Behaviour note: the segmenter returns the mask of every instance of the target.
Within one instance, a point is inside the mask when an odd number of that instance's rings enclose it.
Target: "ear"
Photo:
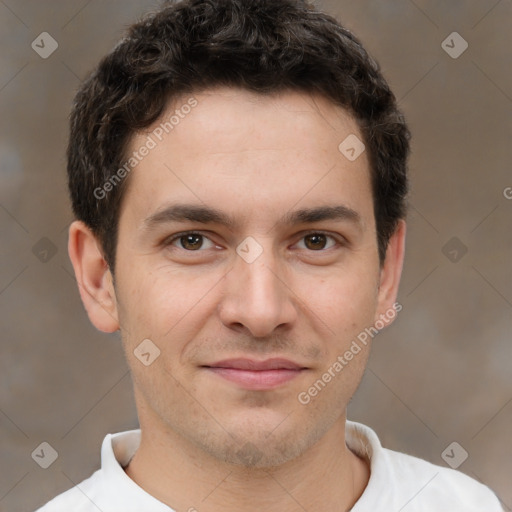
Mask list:
[[[395,304],[402,271],[405,249],[406,225],[405,220],[400,220],[395,231],[389,240],[385,258],[380,273],[380,280],[378,294],[378,305],[376,313],[375,320],[379,319],[381,315],[391,310],[402,310],[392,306]]]
[[[110,333],[119,329],[117,305],[112,275],[103,255],[100,244],[90,229],[82,221],[75,221],[70,225],[69,232],[68,251],[74,270],[81,298],[90,320],[95,327],[101,331]]]

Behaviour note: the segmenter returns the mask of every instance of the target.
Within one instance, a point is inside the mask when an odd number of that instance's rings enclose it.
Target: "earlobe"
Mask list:
[[[400,220],[395,231],[391,237],[388,244],[385,260],[380,271],[380,283],[378,295],[378,305],[375,318],[376,321],[383,314],[396,308],[395,306],[402,270],[405,251],[406,224],[404,220]]]
[[[73,266],[81,298],[90,320],[97,329],[104,332],[113,332],[119,329],[118,311],[112,275],[101,250],[100,244],[90,229],[82,221],[74,221],[69,229],[68,251]]]

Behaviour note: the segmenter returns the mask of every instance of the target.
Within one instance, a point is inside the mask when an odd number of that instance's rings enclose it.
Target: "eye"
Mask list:
[[[210,239],[203,235],[199,233],[191,232],[177,234],[166,240],[165,245],[171,245],[178,248],[188,251],[192,252],[196,252],[202,249],[209,249],[214,247],[215,245]]]
[[[303,249],[303,248],[314,251],[320,251],[328,249],[336,245],[337,241],[334,237],[324,233],[320,232],[315,232],[307,234],[303,237],[299,243],[299,248]],[[302,242],[304,244],[301,246]]]

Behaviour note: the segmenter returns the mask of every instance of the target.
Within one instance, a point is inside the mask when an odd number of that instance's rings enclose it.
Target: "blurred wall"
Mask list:
[[[406,115],[414,135],[407,256],[399,299],[404,308],[395,323],[378,336],[363,382],[349,407],[349,418],[373,426],[385,446],[446,466],[442,453],[454,441],[457,458],[466,451],[469,457],[457,468],[493,488],[509,512],[512,508],[512,454],[511,437],[512,411],[512,270],[512,193],[511,152],[512,76],[510,63],[512,4],[509,0],[454,1],[426,0],[326,0],[317,2],[355,32],[380,63]],[[81,304],[67,252],[67,228],[72,218],[66,190],[64,153],[67,136],[67,118],[76,88],[101,57],[114,46],[125,26],[158,4],[148,0],[51,0],[0,0],[0,218],[1,240],[0,298],[2,329],[0,368],[0,510],[29,511],[90,475],[99,465],[99,448],[105,433],[138,427],[130,380],[118,336],[101,334],[91,326]],[[30,454],[44,441],[57,450],[58,459],[46,470],[37,465]]]

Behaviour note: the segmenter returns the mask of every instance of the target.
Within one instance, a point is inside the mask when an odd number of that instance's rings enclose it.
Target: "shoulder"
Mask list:
[[[364,512],[382,509],[384,503],[389,510],[401,510],[409,512],[483,512],[504,512],[498,499],[491,489],[474,479],[459,471],[437,465],[411,455],[383,448],[377,435],[371,428],[360,423],[346,421],[346,441],[351,450],[367,460],[370,465],[370,478],[366,488],[353,510],[355,512]]]
[[[491,489],[465,474],[456,470],[436,465],[413,456],[383,448],[383,458],[388,470],[393,473],[397,484],[401,486],[400,493],[404,501],[409,503],[407,510],[415,511],[432,510],[445,510],[465,512],[502,512],[502,508],[496,496]]]
[[[170,508],[149,494],[128,477],[123,469],[137,450],[140,443],[140,429],[112,434],[107,434],[103,441],[101,449],[101,467],[88,478],[67,491],[59,495],[35,512],[96,512],[100,510],[104,512],[150,512],[173,512]]]
[[[74,512],[97,512],[98,510],[95,499],[101,486],[101,470],[98,470],[88,478],[72,488],[57,496],[35,512],[68,512],[71,510]]]

